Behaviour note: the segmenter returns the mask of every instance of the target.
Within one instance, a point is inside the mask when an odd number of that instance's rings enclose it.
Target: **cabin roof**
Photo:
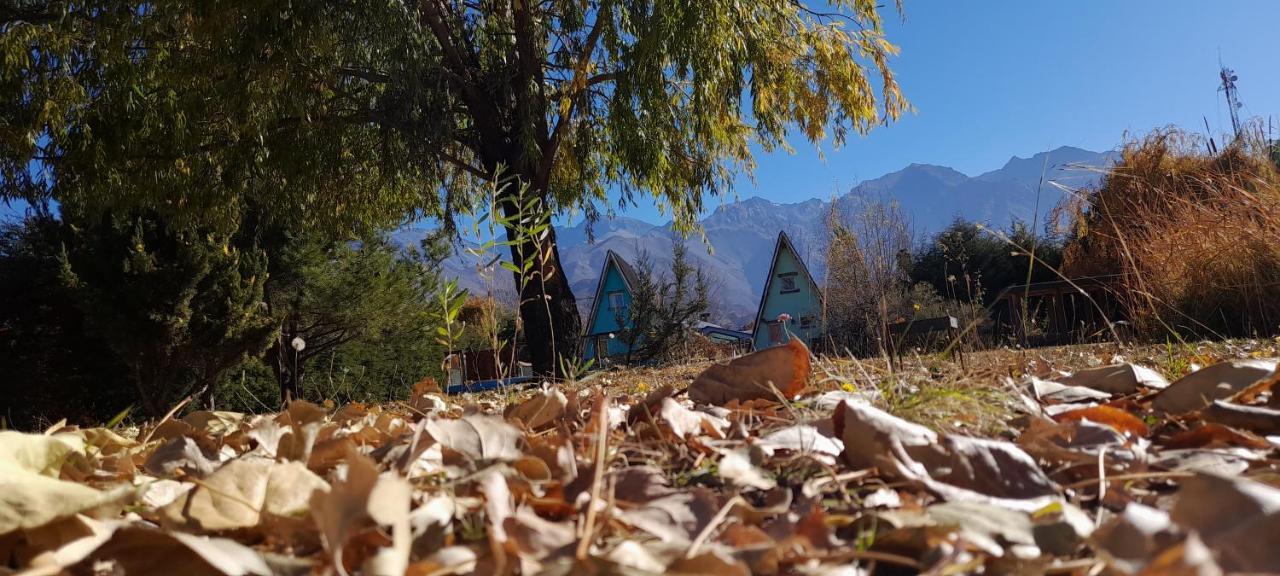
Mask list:
[[[628,290],[633,291],[635,286],[638,282],[638,276],[635,270],[630,263],[612,250],[608,250],[606,257],[606,266],[605,270],[607,271],[607,263],[609,259],[613,260],[620,271],[627,286]]]
[[[717,334],[740,340],[751,340],[753,336],[749,333],[713,325],[707,326],[697,329],[699,333],[704,335]]]

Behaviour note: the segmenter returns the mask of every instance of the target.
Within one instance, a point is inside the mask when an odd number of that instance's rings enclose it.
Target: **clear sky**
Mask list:
[[[896,17],[891,0],[884,0],[888,37],[902,49],[892,66],[916,112],[863,138],[853,137],[840,151],[824,145],[825,161],[805,141],[794,142],[795,155],[780,152],[757,156],[756,184],[741,176],[736,190],[741,197],[760,196],[782,203],[842,193],[861,180],[874,178],[913,163],[940,164],[973,175],[1001,167],[1012,155],[1024,156],[1066,145],[1101,151],[1116,147],[1127,134],[1138,135],[1172,123],[1203,133],[1205,116],[1215,132],[1231,127],[1224,99],[1217,91],[1219,57],[1239,75],[1238,87],[1246,116],[1280,115],[1280,48],[1276,28],[1280,23],[1280,0],[905,0],[905,22]],[[656,221],[659,217],[651,205],[627,211],[630,216]]]

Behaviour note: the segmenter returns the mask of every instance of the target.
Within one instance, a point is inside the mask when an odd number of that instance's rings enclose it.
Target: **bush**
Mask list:
[[[1071,276],[1121,274],[1117,296],[1138,333],[1156,337],[1172,333],[1205,336],[1240,336],[1276,333],[1280,317],[1280,300],[1273,295],[1280,284],[1280,174],[1270,157],[1271,145],[1240,138],[1217,153],[1206,152],[1198,138],[1172,128],[1125,145],[1120,160],[1103,179],[1098,188],[1073,200],[1062,210],[1073,218],[1074,239],[1064,253],[1064,271]]]

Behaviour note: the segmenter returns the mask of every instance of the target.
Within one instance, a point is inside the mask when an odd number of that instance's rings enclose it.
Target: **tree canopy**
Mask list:
[[[830,137],[838,146],[852,132],[864,132],[908,108],[887,62],[897,49],[885,39],[877,4],[861,0],[839,0],[816,9],[795,0],[740,2],[609,0],[420,0],[336,3],[317,0],[67,0],[26,5],[0,13],[0,176],[4,197],[53,197],[71,211],[148,208],[172,218],[234,227],[252,206],[279,220],[327,226],[336,232],[394,223],[415,215],[440,216],[448,225],[459,212],[549,213],[577,211],[592,219],[611,209],[611,193],[623,206],[650,197],[669,212],[680,229],[691,229],[706,197],[729,192],[735,172],[752,170],[752,144],[768,151],[785,147],[792,130],[814,143]],[[507,225],[513,261],[536,255],[540,261],[521,295],[521,317],[531,340],[566,347],[576,335],[577,315],[550,228],[538,247]],[[479,202],[486,182],[499,178],[504,185],[488,207]],[[553,362],[548,350],[534,350],[534,367],[544,369]]]

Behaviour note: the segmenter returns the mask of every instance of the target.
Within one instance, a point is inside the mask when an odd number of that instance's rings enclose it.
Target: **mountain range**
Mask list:
[[[813,198],[793,203],[776,203],[756,196],[722,204],[700,222],[703,234],[684,239],[691,262],[702,269],[712,285],[712,318],[737,327],[753,319],[778,231],[785,230],[819,282],[825,273],[825,220],[833,200],[841,210],[872,200],[897,202],[909,220],[915,240],[927,239],[959,217],[1005,229],[1015,218],[1030,223],[1034,216],[1041,224],[1069,190],[1096,185],[1102,170],[1114,160],[1114,153],[1063,147],[1024,158],[1014,156],[1002,168],[971,177],[948,167],[914,163],[893,173],[859,183],[843,196],[829,200]],[[675,237],[669,224],[657,225],[622,215],[592,224],[590,240],[586,223],[557,229],[561,259],[581,308],[589,310],[599,272],[608,249],[635,263],[646,254],[658,271],[668,269]],[[446,275],[458,278],[459,285],[477,294],[492,291],[508,300],[513,292],[508,273],[462,250],[445,262]],[[397,231],[392,239],[403,244],[416,243],[428,230],[410,227]]]

